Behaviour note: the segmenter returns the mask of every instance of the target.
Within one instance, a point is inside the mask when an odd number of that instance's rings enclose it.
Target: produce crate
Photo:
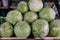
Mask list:
[[[26,39],[24,38],[15,37],[15,33],[12,37],[6,37],[8,38],[4,37],[5,38],[0,37],[0,40],[60,40],[60,37],[53,37],[48,35],[47,37],[40,39],[42,38],[34,38],[32,34]],[[57,2],[57,0],[56,0],[54,4],[54,2],[49,2],[45,1],[47,2],[43,1],[44,3],[44,7],[49,7],[53,8],[56,12],[56,19],[60,19],[60,13],[59,6]],[[16,6],[11,7],[7,8],[9,10],[5,13],[9,13],[7,12],[14,9],[16,9]],[[0,9],[3,9],[5,11],[4,9],[6,8],[2,7]],[[1,16],[7,16],[5,15],[7,14],[3,15]],[[26,1],[27,0],[25,0],[25,1]],[[56,3],[57,3],[57,4],[56,5]],[[3,11],[2,10],[2,12],[3,12]]]
[[[26,38],[28,39],[21,38],[11,37],[9,38],[1,38],[1,40],[60,40],[60,37],[46,37],[42,39],[40,38]]]

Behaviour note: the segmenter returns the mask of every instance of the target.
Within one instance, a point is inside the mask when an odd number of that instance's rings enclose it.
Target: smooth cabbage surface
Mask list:
[[[38,18],[37,14],[34,12],[28,11],[30,12],[27,12],[24,16],[24,20],[29,21],[27,22],[32,22]]]
[[[22,14],[20,12],[16,10],[11,10],[13,11],[9,11],[6,17],[6,21],[14,25],[18,22],[22,20]]]
[[[5,23],[1,24],[0,30],[1,34],[0,32],[1,36],[2,37],[11,37],[13,34],[13,28],[11,24],[7,22],[3,22]]]
[[[50,35],[52,35],[56,37],[60,37],[60,20],[58,19],[56,19],[50,23]]]
[[[17,37],[23,38],[27,38],[30,34],[31,28],[30,30],[30,26],[26,21],[22,21],[18,23],[17,23],[14,28],[14,32]]]
[[[38,37],[37,38],[39,37],[42,38],[48,35],[49,31],[49,26],[48,22],[42,19],[37,19],[36,21],[32,23],[32,30],[34,37]]]
[[[44,19],[49,22],[55,19],[56,14],[55,11],[51,8],[45,8],[39,13],[39,17],[43,19]]]
[[[22,14],[28,11],[28,6],[26,2],[24,1],[22,1],[18,4],[17,9],[17,10],[21,12]]]
[[[28,2],[30,10],[35,12],[39,12],[43,7],[43,2],[40,0],[29,0],[29,4]]]

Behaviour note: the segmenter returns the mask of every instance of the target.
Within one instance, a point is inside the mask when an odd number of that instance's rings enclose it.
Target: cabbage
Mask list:
[[[14,32],[17,37],[23,38],[27,38],[30,34],[31,28],[30,30],[30,26],[26,21],[22,21],[18,23],[17,23],[14,28]]]
[[[5,17],[0,16],[0,26],[1,28],[1,24],[5,22]],[[0,31],[0,38],[1,36],[1,29]]]
[[[60,27],[60,20],[58,19],[53,20],[50,24],[50,27]]]
[[[22,13],[24,13],[28,11],[28,6],[26,2],[22,1],[18,4],[17,9],[18,10]]]
[[[29,4],[28,2],[30,10],[33,11],[38,12],[43,8],[43,4],[41,0],[29,0]]]
[[[50,35],[57,37],[60,37],[60,27],[54,27],[50,30],[50,32],[51,30]]]
[[[49,22],[55,19],[55,15],[56,15],[55,11],[51,8],[45,8],[39,13],[39,17],[43,19],[44,19]]]
[[[2,24],[1,25],[0,29],[1,33],[0,33],[2,37],[11,37],[13,34],[13,28],[11,24],[7,22],[5,22]]]
[[[27,22],[32,22],[38,18],[37,14],[34,12],[28,11],[30,12],[27,12],[24,16],[24,20],[29,21]]]
[[[55,20],[50,23],[50,35],[57,36],[55,37],[60,37],[60,20],[58,19]]]
[[[42,38],[48,35],[49,30],[49,26],[48,22],[42,19],[37,19],[36,21],[32,23],[32,30],[34,37],[38,38],[38,37]]]
[[[6,21],[14,25],[18,22],[22,20],[22,16],[20,12],[16,10],[15,10],[8,12],[8,13],[6,17]]]

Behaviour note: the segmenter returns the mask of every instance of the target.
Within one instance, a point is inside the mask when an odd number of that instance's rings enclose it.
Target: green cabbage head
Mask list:
[[[39,13],[39,17],[43,19],[44,19],[49,22],[55,19],[55,15],[56,15],[55,11],[51,8],[43,8],[41,12]]]
[[[1,24],[5,22],[5,17],[0,16],[0,26],[1,28]],[[0,38],[1,36],[1,29],[0,31]]]
[[[29,21],[27,22],[32,22],[38,18],[37,14],[34,12],[31,11],[27,12],[24,16],[24,20]]]
[[[41,0],[29,0],[29,4],[28,2],[30,10],[35,12],[39,12],[43,7],[43,4]]]
[[[17,37],[23,38],[27,38],[30,34],[31,28],[30,30],[30,26],[26,21],[22,21],[18,23],[17,23],[14,28],[14,32]]]
[[[56,37],[60,37],[60,20],[58,19],[56,19],[50,23],[50,35],[52,35]]]
[[[49,31],[49,26],[48,22],[42,19],[37,19],[36,21],[32,23],[32,32],[34,36],[34,37],[38,38],[38,37],[42,38],[48,35]]]
[[[28,11],[28,6],[26,2],[24,1],[22,1],[18,4],[17,9],[17,10],[21,12],[22,13],[24,13]]]
[[[2,33],[0,33],[2,37],[11,37],[13,34],[13,28],[11,24],[7,22],[3,22],[5,23],[1,24],[0,31]]]
[[[19,11],[15,10],[13,10],[9,12],[8,13],[6,17],[6,21],[14,25],[18,22],[22,20],[22,15]]]

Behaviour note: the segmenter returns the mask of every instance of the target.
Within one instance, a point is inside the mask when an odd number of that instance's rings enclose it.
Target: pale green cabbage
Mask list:
[[[45,8],[39,13],[39,17],[43,19],[44,19],[49,22],[55,19],[55,15],[56,15],[55,11],[51,8]]]
[[[2,24],[1,25],[0,29],[1,33],[0,33],[2,37],[11,37],[13,34],[13,28],[11,24],[7,22],[5,22]]]
[[[43,4],[41,0],[29,0],[29,4],[28,2],[30,10],[33,11],[38,12],[43,8]]]
[[[17,37],[23,38],[27,38],[30,34],[31,28],[30,30],[30,26],[26,21],[22,21],[18,23],[17,23],[14,28],[14,32]]]
[[[58,19],[55,20],[50,23],[50,35],[57,36],[55,37],[60,37],[60,20]]]
[[[22,1],[18,4],[17,9],[17,10],[21,12],[22,13],[24,13],[28,11],[28,6],[26,2],[24,1]]]
[[[9,12],[8,13],[6,17],[6,21],[14,25],[18,22],[22,20],[22,15],[19,11],[15,10],[13,10]]]
[[[42,19],[37,19],[36,21],[32,23],[32,30],[34,37],[38,38],[38,37],[42,38],[48,35],[49,31],[49,26],[48,22]]]
[[[29,21],[27,22],[32,22],[38,18],[37,14],[34,12],[31,11],[27,12],[24,16],[24,20]]]

